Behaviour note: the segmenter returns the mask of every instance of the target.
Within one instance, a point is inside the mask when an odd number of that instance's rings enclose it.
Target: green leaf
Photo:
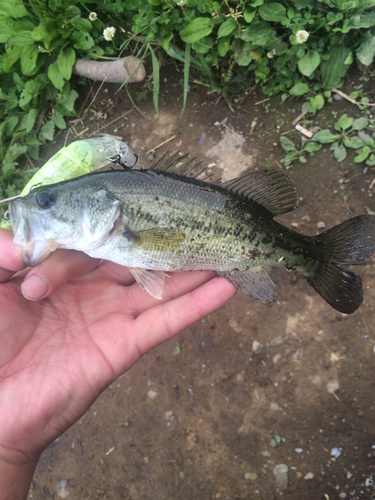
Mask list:
[[[66,123],[61,113],[57,112],[56,112],[52,114],[52,120],[55,125],[61,130],[66,129]]]
[[[355,137],[345,137],[344,140],[344,145],[349,148],[356,149],[358,149],[364,145],[363,141],[358,137],[354,136]]]
[[[368,146],[373,147],[375,144],[375,140],[373,138],[366,134],[362,133],[360,138],[361,138],[365,145]]]
[[[86,32],[90,32],[92,29],[92,24],[90,21],[90,20],[79,17],[76,17],[72,19],[71,22],[79,31]]]
[[[281,437],[278,435],[274,435],[271,439],[269,444],[270,444],[271,447],[275,448],[279,445],[281,444]]]
[[[9,72],[12,67],[17,61],[20,57],[23,50],[23,48],[18,46],[13,46],[4,56],[3,62],[4,66],[4,70],[5,72]]]
[[[26,132],[29,133],[33,128],[37,117],[39,113],[39,109],[31,108],[27,115],[26,130]]]
[[[344,160],[346,158],[347,154],[346,148],[342,145],[339,145],[334,151],[334,156],[338,162],[340,162]]]
[[[42,128],[40,132],[41,136],[46,139],[50,141],[52,141],[53,140],[54,132],[55,127],[53,122],[50,119]]]
[[[70,47],[65,48],[61,49],[57,58],[57,64],[62,77],[68,80],[70,79],[75,61],[76,58],[74,49]]]
[[[352,28],[359,29],[364,28],[366,29],[375,26],[375,11],[374,11],[364,14],[359,14],[354,16],[350,18],[349,26]]]
[[[310,101],[315,110],[319,110],[323,108],[324,104],[324,97],[321,95],[319,94],[310,99]]]
[[[240,38],[244,41],[251,42],[260,46],[264,46],[268,45],[272,43],[276,43],[275,31],[271,29],[269,23],[265,21],[254,21],[244,29],[240,34]]]
[[[366,162],[366,165],[373,166],[375,166],[375,155],[373,154],[372,153]]]
[[[237,64],[240,66],[248,66],[252,60],[252,55],[253,45],[248,42],[244,42],[241,48],[241,51],[239,56],[237,60]]]
[[[317,52],[312,50],[301,58],[298,62],[298,67],[300,72],[305,76],[310,77],[314,72],[316,70],[320,63],[320,56]]]
[[[358,117],[360,118],[354,119],[352,126],[353,130],[358,130],[358,131],[362,130],[366,128],[368,124],[368,118],[364,117]]]
[[[73,32],[70,38],[74,43],[74,48],[78,49],[87,50],[93,47],[95,43],[94,42],[93,38],[87,33],[79,31]]]
[[[29,14],[29,13],[26,9],[23,2],[20,0],[7,0],[5,1],[0,1],[0,11],[7,13],[10,17],[15,19],[19,18],[30,15]]]
[[[153,99],[155,110],[157,115],[159,115],[158,101],[160,85],[160,81],[159,62],[155,53],[150,44],[148,47],[151,53],[152,60],[153,76]]]
[[[297,158],[298,154],[298,151],[294,150],[296,151],[292,151],[287,154],[284,159],[284,165],[290,165],[295,158]]]
[[[205,17],[199,17],[190,22],[186,28],[180,32],[181,39],[187,43],[193,43],[211,34],[213,27],[212,23],[210,19]]]
[[[323,144],[330,143],[340,139],[341,135],[335,135],[331,133],[329,129],[325,129],[318,132],[314,135],[312,139],[313,141],[317,141]]]
[[[33,45],[34,41],[31,36],[31,32],[29,31],[22,31],[13,36],[9,39],[10,46],[11,45],[16,45],[23,48],[27,45]]]
[[[160,42],[163,48],[166,52],[169,50],[170,42],[172,40],[173,36],[173,32],[172,31],[167,35],[166,35],[162,38]]]
[[[9,117],[6,121],[5,130],[5,134],[8,136],[12,136],[13,133],[19,121],[19,117],[14,115],[14,116]]]
[[[280,22],[286,15],[286,9],[282,4],[278,3],[271,3],[262,5],[259,9],[259,14],[261,18],[267,21],[276,22]]]
[[[48,77],[56,88],[61,90],[63,88],[64,84],[64,79],[61,74],[59,68],[57,61],[56,61],[49,65],[48,70]]]
[[[364,34],[362,43],[359,48],[356,52],[356,55],[358,59],[363,65],[368,66],[372,63],[375,53],[375,36],[372,35],[370,31],[369,31]]]
[[[305,157],[304,156],[300,156],[299,159],[300,162],[302,163],[306,163],[307,161]]]
[[[307,84],[303,83],[299,83],[295,85],[289,90],[289,93],[290,95],[299,96],[309,92],[309,87]]]
[[[370,209],[367,207],[366,208],[367,214],[370,215],[375,215],[375,212]]]
[[[364,147],[360,153],[354,158],[354,162],[358,163],[362,163],[363,162],[367,159],[371,152],[371,148],[369,147]]]
[[[228,37],[224,37],[219,40],[218,45],[218,51],[220,56],[223,57],[225,56],[229,49],[231,41],[231,39],[228,35]]]
[[[263,5],[264,1],[265,0],[252,0],[254,1],[250,1],[250,6],[255,8],[255,7]]]
[[[245,20],[248,24],[251,23],[251,22],[255,16],[256,12],[256,10],[255,8],[247,7],[244,11],[243,15]]]
[[[280,140],[281,145],[285,151],[297,151],[294,145],[289,139],[285,137],[281,137]]]
[[[203,54],[205,54],[210,51],[214,43],[213,39],[212,38],[208,36],[209,37],[205,37],[192,45],[193,50],[198,53]]]
[[[322,144],[319,144],[313,141],[306,143],[304,150],[310,153],[315,152],[321,149],[322,148]]]
[[[322,80],[324,89],[328,90],[333,88],[340,82],[341,78],[345,75],[347,71],[349,66],[344,64],[345,61],[351,50],[342,43],[331,47],[327,55],[329,59],[322,61],[320,66],[322,75]]]
[[[348,117],[347,114],[343,114],[337,122],[341,130],[346,130],[352,126],[353,122],[354,121],[352,117]]]
[[[230,35],[234,30],[237,26],[237,24],[234,18],[230,17],[225,21],[225,22],[220,25],[218,32],[217,38],[219,38]]]

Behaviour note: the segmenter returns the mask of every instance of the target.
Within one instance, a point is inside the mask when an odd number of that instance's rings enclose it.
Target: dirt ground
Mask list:
[[[352,315],[339,314],[321,299],[299,274],[272,267],[269,274],[279,289],[277,299],[272,305],[261,304],[240,293],[219,310],[150,353],[102,394],[82,419],[46,450],[37,468],[29,498],[49,500],[66,497],[71,500],[117,499],[240,500],[290,500],[375,499],[375,369],[375,257],[369,264],[355,271],[362,276],[365,292],[363,305]],[[280,161],[285,155],[279,143],[280,134],[294,129],[290,122],[300,113],[301,101],[295,100],[280,104],[279,96],[256,105],[265,96],[253,93],[234,103],[232,113],[226,101],[203,86],[192,83],[184,116],[179,122],[182,106],[182,75],[171,65],[162,69],[160,117],[155,116],[150,93],[145,101],[137,101],[145,116],[135,110],[100,131],[122,137],[147,165],[154,154],[148,152],[174,135],[172,141],[156,150],[156,158],[166,150],[188,152],[210,165],[225,180],[249,170],[284,167]],[[375,211],[374,170],[352,162],[353,154],[341,164],[335,161],[327,146],[303,164],[296,162],[287,170],[298,188],[301,199],[299,209],[278,219],[305,234],[317,234],[323,222],[327,228],[370,209]],[[83,122],[75,125],[77,133],[89,127],[83,138],[133,108],[126,92],[113,83],[102,88],[94,104],[97,114],[89,110]],[[333,125],[332,111],[356,117],[364,113],[345,100],[335,100],[315,116],[309,127]],[[288,467],[287,483],[277,483],[274,470],[280,463]],[[370,82],[364,83],[371,103],[375,101]],[[343,89],[348,93],[363,82],[358,79]],[[143,83],[129,88],[134,98],[143,88]],[[302,137],[297,131],[287,136],[299,143]],[[81,86],[82,102],[90,88]],[[49,149],[44,156],[45,161],[53,154]]]

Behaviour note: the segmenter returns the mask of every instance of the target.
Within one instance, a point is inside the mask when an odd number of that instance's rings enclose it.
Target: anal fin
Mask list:
[[[234,270],[226,272],[218,272],[218,275],[224,277],[244,293],[264,303],[272,303],[276,297],[277,291],[276,285],[272,281],[262,266],[244,271],[238,271]]]
[[[153,297],[162,301],[163,297],[163,291],[165,280],[165,278],[170,276],[168,274],[162,271],[156,271],[139,268],[128,268],[137,282],[143,289]]]

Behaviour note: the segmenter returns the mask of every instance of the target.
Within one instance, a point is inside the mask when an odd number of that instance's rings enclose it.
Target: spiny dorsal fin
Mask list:
[[[213,173],[207,173],[208,167],[206,166],[202,166],[202,161],[195,162],[196,158],[188,159],[189,154],[181,155],[179,151],[168,157],[169,152],[167,150],[160,159],[153,162],[150,168],[154,170],[164,171],[178,174],[194,178],[199,178],[202,180],[212,179]]]
[[[298,196],[296,188],[290,178],[280,170],[265,170],[261,171],[252,172],[238,178],[229,181],[222,186],[245,197],[250,198],[269,210],[273,216],[284,214],[298,207]]]

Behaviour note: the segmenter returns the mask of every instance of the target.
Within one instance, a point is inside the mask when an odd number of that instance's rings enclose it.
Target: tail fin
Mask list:
[[[340,267],[344,265],[365,265],[364,260],[372,255],[375,250],[375,216],[363,215],[351,219],[320,234],[317,238],[321,238],[323,246],[321,258],[317,265],[315,277],[306,277],[308,282],[334,309],[347,314],[353,313],[362,303],[363,298],[362,279],[351,272]]]

